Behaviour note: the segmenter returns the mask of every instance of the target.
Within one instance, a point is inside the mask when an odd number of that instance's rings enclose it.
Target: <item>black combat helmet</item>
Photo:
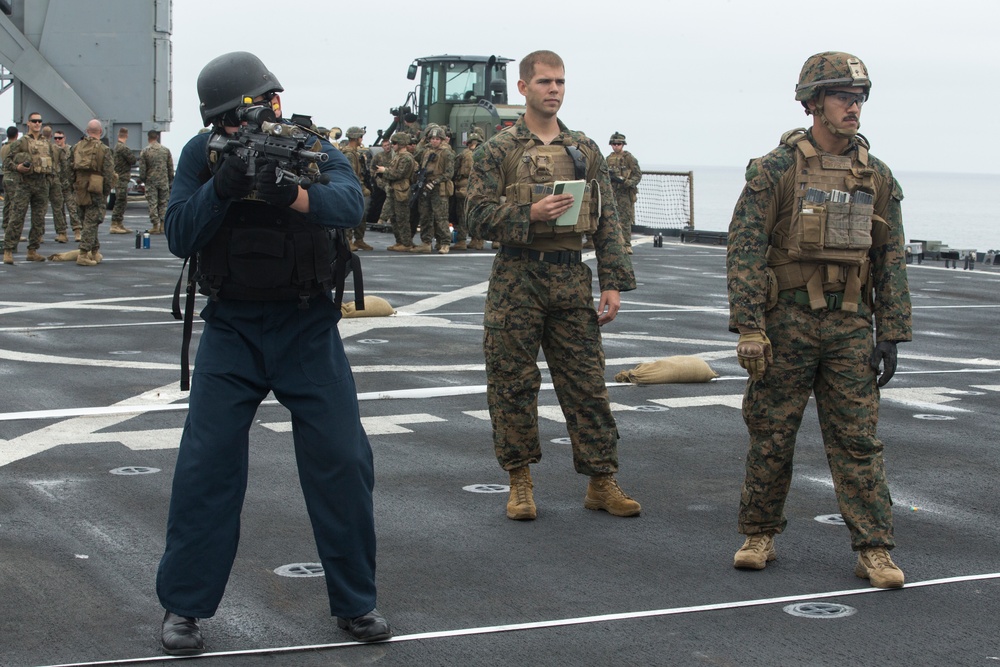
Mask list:
[[[199,74],[197,82],[197,89],[200,101],[200,109],[204,125],[208,126],[212,120],[241,105],[244,96],[254,97],[273,92],[282,92],[283,88],[273,73],[268,70],[259,58],[249,52],[233,52],[219,56],[208,63]]]

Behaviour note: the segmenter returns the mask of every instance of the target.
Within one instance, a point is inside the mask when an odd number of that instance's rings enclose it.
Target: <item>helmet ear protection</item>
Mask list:
[[[214,120],[220,120],[226,112],[231,111],[242,105],[245,97],[254,98],[272,93],[282,92],[283,88],[273,73],[269,71],[258,57],[248,52],[233,52],[219,56],[208,63],[199,74],[197,82],[197,89],[200,102],[200,111],[204,125],[208,127]]]

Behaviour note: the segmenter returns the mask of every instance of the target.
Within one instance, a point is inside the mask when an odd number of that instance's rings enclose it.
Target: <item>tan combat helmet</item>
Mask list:
[[[346,134],[347,139],[360,139],[364,136],[365,132],[365,128],[356,126],[348,127]]]
[[[871,85],[866,66],[858,57],[843,52],[823,52],[810,57],[803,65],[796,88],[795,99],[804,104],[816,97],[820,89],[837,86],[856,87],[863,87],[866,94],[870,93]]]
[[[445,129],[440,126],[434,126],[429,128],[427,132],[426,137],[428,139],[436,137],[446,139],[447,135]]]
[[[397,132],[392,135],[391,139],[391,143],[400,145],[401,146],[408,146],[411,142],[409,133],[404,132]]]
[[[617,131],[611,135],[609,142],[611,144],[619,142],[624,145],[627,143],[625,135]]]
[[[483,143],[484,139],[481,133],[477,130],[473,130],[468,133],[466,140],[466,144],[470,143],[474,141],[476,142]]]
[[[811,114],[807,102],[816,100],[816,113],[822,121],[834,134],[853,136],[857,131],[849,132],[837,129],[830,125],[823,111],[824,95],[819,94],[829,87],[862,87],[866,96],[870,94],[871,84],[867,69],[861,59],[848,53],[831,51],[816,54],[808,58],[802,67],[795,91],[795,99],[804,106],[807,116]]]

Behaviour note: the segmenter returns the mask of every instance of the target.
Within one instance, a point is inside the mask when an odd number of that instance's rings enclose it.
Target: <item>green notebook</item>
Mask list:
[[[576,180],[572,181],[558,181],[554,183],[553,190],[553,194],[569,194],[573,195],[574,199],[572,206],[552,223],[555,226],[575,226],[577,223],[584,196],[586,185],[586,180]]]

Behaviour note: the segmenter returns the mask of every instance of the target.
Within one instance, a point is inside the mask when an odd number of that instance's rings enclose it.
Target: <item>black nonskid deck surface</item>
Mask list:
[[[368,232],[376,251],[362,254],[367,292],[385,298],[399,311],[395,317],[347,319],[340,326],[354,370],[376,461],[379,607],[395,628],[396,640],[380,645],[353,645],[330,617],[322,577],[277,575],[276,570],[312,575],[317,557],[294,468],[288,410],[270,400],[260,408],[251,433],[251,471],[238,558],[219,614],[202,622],[210,658],[217,665],[988,665],[1000,658],[996,619],[1000,611],[998,495],[1000,424],[1000,270],[955,271],[927,265],[910,269],[916,340],[900,347],[899,372],[883,393],[880,429],[895,506],[896,560],[908,577],[904,590],[878,592],[853,575],[854,559],[837,507],[812,405],[800,433],[786,532],[777,541],[778,559],[762,572],[735,571],[736,518],[747,438],[739,409],[744,379],[728,332],[724,248],[634,240],[638,290],[623,295],[622,312],[603,332],[609,383],[618,371],[671,355],[702,355],[721,376],[711,383],[610,387],[620,431],[621,486],[643,504],[642,516],[626,520],[583,509],[586,478],[575,474],[555,393],[545,388],[539,399],[544,458],[533,470],[539,515],[533,523],[505,519],[506,479],[493,456],[482,356],[482,311],[492,252],[410,255],[386,252],[390,236]],[[154,575],[162,551],[171,478],[188,396],[178,390],[181,329],[168,312],[181,261],[170,256],[163,236],[153,236],[150,250],[135,250],[133,237],[108,235],[106,223],[101,234],[103,264],[21,263],[0,268],[0,411],[0,664],[14,667],[63,664],[126,664],[162,660]],[[125,224],[144,229],[145,209],[133,204]],[[63,251],[48,235],[42,253]],[[785,607],[805,603],[805,616],[789,614]]]

